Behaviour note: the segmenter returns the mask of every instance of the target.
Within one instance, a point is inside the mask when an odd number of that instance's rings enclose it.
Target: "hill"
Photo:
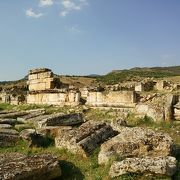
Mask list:
[[[137,67],[127,70],[115,70],[103,76],[98,77],[97,80],[99,82],[106,84],[113,84],[129,80],[136,79],[140,79],[149,77],[150,78],[164,78],[176,76],[180,76],[180,66],[172,66],[170,67],[150,67],[152,68],[145,67],[141,68]]]
[[[98,83],[103,84],[114,84],[125,81],[132,80],[141,80],[148,77],[151,78],[164,78],[170,80],[180,81],[180,66],[173,66],[169,67],[142,67],[144,68],[137,67],[130,69],[118,70],[114,70],[111,72],[105,75],[99,76],[101,75],[96,75],[82,76],[78,76],[58,75],[54,75],[58,78],[60,78],[61,82],[65,84],[69,84],[74,85],[74,86],[79,88],[79,87],[95,85]],[[26,83],[27,79],[27,75],[25,77],[19,80],[15,81],[6,81],[0,82],[0,88],[4,88],[9,89],[13,87],[23,88],[27,87]]]

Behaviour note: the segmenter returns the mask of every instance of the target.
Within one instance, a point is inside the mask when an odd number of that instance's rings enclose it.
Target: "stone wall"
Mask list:
[[[112,107],[125,106],[133,106],[136,101],[136,96],[135,92],[131,91],[112,91],[110,92],[89,92],[89,94],[87,98],[87,103],[85,104],[92,106],[103,106],[108,107],[108,106]]]
[[[43,93],[28,94],[27,99],[27,103],[30,104],[41,104],[58,105],[69,105],[74,106],[79,104],[80,102],[80,93],[78,92],[74,92],[62,93],[60,92],[52,93],[45,92]]]
[[[149,102],[140,103],[136,104],[135,109],[135,113],[137,117],[142,117],[146,116],[150,117],[155,121],[170,121],[174,120],[174,115],[175,117],[174,110],[174,105],[177,103],[179,96],[171,94],[167,94],[160,97],[155,97]]]
[[[26,92],[21,91],[23,92],[6,91],[8,92],[4,91],[2,92],[0,92],[0,103],[6,103],[16,105],[22,104],[26,103]]]

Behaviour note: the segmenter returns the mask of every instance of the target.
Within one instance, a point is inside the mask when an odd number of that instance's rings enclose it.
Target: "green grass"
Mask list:
[[[83,156],[73,154],[65,149],[58,149],[52,146],[50,146],[47,148],[39,148],[35,147],[31,148],[28,148],[27,143],[20,141],[15,147],[9,148],[0,148],[0,153],[15,152],[17,152],[29,155],[46,153],[50,153],[57,156],[60,162],[60,166],[62,171],[62,176],[58,179],[56,180],[75,180],[73,179],[82,180],[84,179],[89,180],[110,180],[110,178],[108,174],[110,166],[110,164],[106,165],[107,166],[98,165],[98,159],[97,157],[100,149],[96,149],[96,150],[90,157],[86,158],[82,157]],[[130,173],[113,179],[116,180],[146,180],[147,176],[140,174],[139,174]],[[148,180],[151,179],[153,180],[158,179],[170,180],[170,178],[166,176],[152,175],[154,176],[148,176]],[[175,179],[178,176],[174,176]]]
[[[135,78],[155,78],[162,78],[167,77],[176,76],[180,75],[180,67],[172,67],[174,68],[169,68],[169,70],[165,68],[164,69],[162,68],[140,68],[127,70],[115,71],[103,76],[97,77],[97,81],[106,84],[114,84],[125,81],[134,79]],[[174,70],[175,68],[176,70],[176,71]]]
[[[100,148],[96,149],[94,153],[90,157],[86,158],[82,157],[83,156],[73,154],[65,149],[59,149],[55,148],[53,144],[47,142],[47,146],[43,147],[35,147],[29,148],[27,143],[23,141],[19,141],[14,147],[4,148],[0,148],[0,153],[14,152],[18,152],[30,155],[34,154],[49,153],[56,155],[59,158],[62,171],[62,177],[59,179],[67,180],[72,180],[76,179],[79,180],[83,179],[92,180],[108,180],[110,179],[108,175],[110,166],[110,164],[103,166],[98,165],[98,155]],[[146,116],[145,118],[135,118],[134,115],[129,113],[127,120],[128,125],[131,126],[149,127],[156,130],[164,132],[169,133],[174,140],[176,145],[180,147],[180,139],[177,133],[175,132],[180,131],[180,125],[175,125],[172,123],[156,123],[152,121],[152,119]],[[86,119],[90,119],[96,121],[105,121],[109,122],[116,119],[120,117],[118,111],[110,109],[110,110],[91,109],[86,111],[85,115]],[[56,112],[62,112],[77,111],[79,107],[72,109],[66,107],[60,108],[62,107],[48,106],[41,106],[27,105],[15,106],[4,104],[0,104],[0,108],[6,110],[14,109],[25,110],[40,108],[45,108],[49,113]],[[154,176],[147,176],[140,174],[127,174],[113,179],[115,180],[136,180],[163,179],[170,180],[171,178],[164,176],[152,175]],[[173,179],[178,180],[180,176],[180,171],[175,174]],[[180,154],[177,154],[178,165],[179,171],[180,169]],[[82,107],[80,107],[79,111],[82,111]]]

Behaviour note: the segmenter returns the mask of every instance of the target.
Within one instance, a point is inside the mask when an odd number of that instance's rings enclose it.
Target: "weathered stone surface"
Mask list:
[[[103,107],[103,106],[107,107],[130,106],[130,107],[135,105],[134,104],[136,101],[136,94],[132,91],[112,91],[108,92],[89,92],[87,99],[87,103],[85,104],[92,106],[97,106]]]
[[[21,117],[18,117],[17,120],[20,121],[24,123],[28,122],[26,121],[32,118],[38,117],[39,116],[45,114],[45,110],[43,109],[38,109],[36,110],[32,110],[28,112],[30,113]]]
[[[157,107],[159,106],[153,106],[153,104],[145,104],[139,103],[141,104],[137,104],[135,108],[135,113],[138,117],[142,117],[146,116],[150,117],[155,121],[160,121],[164,120],[164,108],[163,106]]]
[[[50,180],[61,176],[61,170],[56,157],[50,154],[45,154],[29,156],[26,156],[22,154],[16,153],[7,153],[5,154],[1,154],[0,157],[0,179],[5,180],[24,180],[22,179],[31,180],[38,180],[43,179]]]
[[[14,146],[19,139],[19,134],[16,130],[10,129],[0,129],[0,147],[3,147]]]
[[[7,124],[0,124],[0,129],[11,129],[13,127],[11,125]]]
[[[154,132],[153,130],[144,128],[136,127],[135,128],[121,127],[120,134],[101,145],[101,149],[99,154],[98,159],[99,164],[106,164],[113,156],[126,157],[132,157],[153,156],[159,156],[161,155],[166,156],[171,155],[174,147],[173,141],[171,137],[167,134],[159,133]]]
[[[78,128],[71,129],[69,130],[65,129],[61,129],[59,130],[59,134],[55,139],[55,143],[56,147],[61,148],[66,148],[72,152],[75,153],[81,154],[85,156],[87,156],[92,153],[95,149],[108,139],[111,137],[115,136],[117,133],[118,132],[113,131],[112,127],[104,123],[87,122],[83,124]]]
[[[0,118],[15,118],[26,115],[29,113],[25,111],[18,111],[20,112],[15,112],[3,114],[0,114]]]
[[[0,119],[0,124],[8,124],[14,126],[17,122],[17,120],[15,119]]]
[[[48,126],[46,127],[42,127],[44,128],[37,129],[37,133],[43,134],[43,136],[49,137],[53,137],[54,138],[58,136],[58,133],[60,129],[63,130],[61,129],[66,130],[72,129],[72,127],[70,126]]]
[[[61,114],[63,113],[58,113],[60,114],[54,114],[48,117],[41,120],[42,121],[37,122],[39,128],[45,127],[48,126],[70,126],[80,124],[84,122],[84,119],[82,114],[80,113],[76,113],[64,115]]]
[[[27,122],[36,124],[37,122],[50,117],[53,115],[39,115],[41,116],[34,117],[26,120]]]
[[[55,105],[66,106],[64,105],[71,106],[76,106],[80,104],[80,92],[76,91],[74,92],[50,92],[38,93],[40,92],[32,93],[28,94],[27,99],[27,103],[30,104],[42,104]]]
[[[16,124],[14,127],[16,130],[21,131],[25,129],[29,129],[33,128],[33,124],[25,123],[27,124]]]
[[[175,105],[174,106],[174,116],[175,120],[180,121],[180,102],[179,102]]]
[[[166,98],[166,101],[164,107],[164,114],[165,118],[164,116],[165,121],[172,121],[174,119],[173,114],[173,106],[176,104],[177,98],[178,97],[172,94],[168,94]]]
[[[18,111],[12,110],[0,110],[0,114],[7,114],[16,112]]]
[[[45,146],[46,144],[46,137],[45,137],[41,134],[37,133],[35,129],[26,129],[20,132],[20,137],[25,140],[29,143],[29,147],[36,146]]]
[[[111,167],[110,170],[109,174],[111,178],[117,177],[124,174],[129,173],[152,173],[165,175],[172,176],[176,171],[176,160],[174,157],[168,156],[166,157],[156,157],[134,158],[127,158],[124,160],[119,162],[117,161],[114,162]]]

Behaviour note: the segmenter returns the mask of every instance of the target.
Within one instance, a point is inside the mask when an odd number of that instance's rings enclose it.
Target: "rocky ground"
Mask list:
[[[142,118],[136,118],[132,115],[128,115],[126,119],[123,119],[118,110],[103,110],[91,109],[82,106],[74,108],[63,107],[63,108],[51,106],[29,106],[25,105],[17,106],[2,104],[0,106],[0,170],[0,179],[79,179],[94,179],[147,179],[180,179],[180,124],[170,123],[156,123],[151,121],[148,117]]]

